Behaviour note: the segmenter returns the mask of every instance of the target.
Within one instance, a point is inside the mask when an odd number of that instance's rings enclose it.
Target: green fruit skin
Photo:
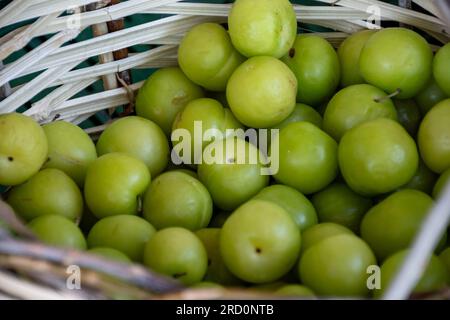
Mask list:
[[[288,0],[237,0],[234,3],[228,18],[229,31],[233,45],[239,51],[246,57],[261,56],[272,56],[279,59],[287,53],[294,43],[297,31],[297,21],[295,12],[291,4]]]
[[[57,169],[44,169],[35,175],[29,180],[23,184],[13,188],[8,195],[8,202],[21,217],[27,221],[31,220],[40,216],[49,215],[59,215],[74,221],[78,220],[81,216],[83,211],[83,200],[81,192],[73,180],[63,172]]]
[[[236,138],[227,138],[224,142],[220,141],[216,141],[207,146],[207,149],[213,150],[223,148],[223,158],[219,159],[218,163],[208,163],[204,162],[198,166],[198,175],[201,182],[205,185],[212,197],[214,204],[219,208],[223,210],[229,211],[233,210],[251,198],[267,185],[269,181],[269,176],[260,174],[263,166],[260,162],[254,163],[250,162],[250,154],[257,154],[261,160],[262,156],[260,151],[253,145],[243,140]],[[232,163],[229,162],[233,148],[234,150],[233,159]]]
[[[185,35],[180,44],[178,52],[178,60],[180,67],[189,79],[207,89],[213,91],[224,91],[229,78],[234,71],[245,59],[234,49],[229,35],[225,29],[220,25],[216,23],[204,23],[195,26]]]
[[[362,195],[370,196],[390,192],[409,182],[417,170],[418,166],[419,158],[415,142],[401,125],[392,120],[384,118],[380,118],[359,125],[348,131],[343,137],[340,142],[338,153],[340,170],[348,186],[354,191]]]
[[[291,123],[296,122],[304,121],[309,122],[315,125],[322,130],[322,124],[323,120],[321,115],[313,108],[307,105],[301,103],[297,103],[292,113],[285,120],[274,126],[272,128],[276,128],[281,129]]]
[[[386,28],[377,32],[369,38],[361,52],[359,62],[359,66],[361,74],[366,82],[375,86],[390,94],[400,88],[400,93],[395,97],[399,99],[408,99],[414,97],[425,87],[431,76],[433,54],[430,46],[424,38],[414,31],[404,28]]]
[[[301,243],[300,231],[295,222],[283,208],[271,202],[260,200],[251,200],[240,207],[230,216],[223,226],[220,237],[220,251],[227,267],[234,274],[241,279],[253,283],[265,283],[277,280],[291,269],[297,260]]]
[[[448,247],[440,253],[439,257],[444,264],[446,268],[447,272],[447,283],[450,284],[450,247]]]
[[[317,223],[317,215],[314,207],[308,198],[293,188],[283,185],[272,185],[261,190],[253,199],[266,200],[274,203],[285,209],[285,211],[289,213],[300,229],[302,231]]]
[[[340,75],[340,66],[338,57],[335,50],[328,41],[318,36],[302,34],[304,35],[298,35],[292,48],[287,55],[283,57],[282,61],[286,63],[296,76],[298,83],[297,101],[303,103],[314,106],[318,105],[333,95],[339,83]]]
[[[433,75],[435,80],[438,85],[445,93],[450,98],[450,72],[449,74],[450,66],[450,43],[448,43],[439,49],[434,58],[433,63]]]
[[[94,215],[99,218],[103,218],[109,216],[127,214],[134,215],[138,213],[138,203],[137,198],[144,193],[151,181],[151,177],[147,167],[142,161],[123,153],[110,153],[100,157],[91,164],[87,172],[84,190],[85,200],[87,205]]]
[[[406,189],[394,193],[370,209],[364,217],[361,224],[361,236],[371,247],[379,259],[382,260],[388,256],[402,249],[408,248],[414,238],[429,210],[433,205],[433,199],[425,193],[416,190]]]
[[[420,109],[421,113],[423,116],[434,106],[441,101],[448,97],[442,90],[438,85],[434,79],[435,78],[431,78],[426,87],[414,98],[416,102]]]
[[[47,159],[48,151],[48,144],[47,139],[43,130],[35,121],[28,117],[18,113],[0,114],[0,185],[11,186],[18,185],[23,183],[39,171],[42,166]]]
[[[81,250],[85,250],[87,248],[86,241],[80,229],[70,220],[60,215],[45,215],[36,218],[29,222],[28,226],[32,232],[36,235],[38,239],[47,244],[61,247]]]
[[[434,255],[432,255],[430,260],[419,281],[411,293],[416,293],[416,294],[436,291],[446,286],[447,276],[445,266],[443,262],[439,258]],[[381,267],[381,289],[374,292],[374,297],[379,298],[386,291],[401,267],[409,251],[407,250],[403,250],[392,255],[385,260]]]
[[[288,285],[283,286],[274,292],[274,294],[283,296],[292,297],[308,297],[312,298],[316,296],[315,295],[313,291],[307,287],[302,285],[292,284]]]
[[[372,200],[361,196],[352,191],[347,185],[340,183],[334,183],[318,193],[315,194],[312,199],[313,204],[317,211],[320,222],[331,222],[340,224],[350,229],[355,233],[359,232],[360,224],[364,214],[372,207]]]
[[[143,258],[144,248],[146,244],[155,233],[155,228],[145,220],[137,216],[125,215],[119,215],[117,216],[107,217],[100,220],[93,226],[88,235],[87,240],[89,248],[107,247],[117,250],[124,254],[133,261],[141,262]]]
[[[337,155],[337,143],[327,134],[312,124],[305,122],[292,123],[282,129],[279,134],[279,170],[274,176],[276,180],[283,184],[290,186],[305,194],[310,194],[319,191],[333,181],[337,175],[338,170]]]
[[[48,161],[44,164],[43,168],[55,168],[64,172],[68,175],[78,184],[81,188],[84,184],[87,168],[97,158],[97,154],[95,146],[88,134],[84,132],[81,128],[71,123],[63,121],[57,121],[42,126],[48,141]]]
[[[440,174],[450,167],[450,103],[450,98],[440,102],[431,109],[424,118],[419,128],[418,137],[418,144],[421,155],[426,165],[433,171]]]
[[[104,247],[96,247],[98,248],[89,249],[87,252],[98,256],[101,257],[118,262],[126,263],[130,263],[131,261],[125,254],[115,249]]]
[[[175,67],[159,69],[148,78],[140,89],[136,98],[136,111],[137,115],[153,121],[169,136],[171,132],[173,122],[178,112],[182,110],[189,101],[203,97],[204,93],[201,87],[195,84],[184,75],[181,69]]]
[[[191,230],[195,230],[206,227],[211,219],[213,209],[213,205],[211,197],[205,186],[195,178],[187,174],[180,172],[171,171],[162,174],[153,181],[147,191],[144,198],[144,218],[158,229],[170,227],[182,227]]]
[[[416,137],[417,132],[422,118],[420,110],[418,106],[413,99],[409,99],[405,100],[394,99],[394,104],[397,111],[398,119],[399,123],[403,126],[412,137]]]
[[[154,123],[147,119],[135,116],[129,116],[118,120],[111,124],[101,135],[97,143],[97,149],[99,156],[110,153],[117,152],[126,153],[133,156],[142,161],[146,164],[152,177],[155,177],[165,169],[169,161],[169,143],[163,131]]]
[[[432,193],[433,197],[433,198],[437,199],[440,195],[444,188],[449,182],[450,184],[450,168],[449,168],[440,175],[435,185],[434,185]]]
[[[202,281],[207,271],[207,253],[201,241],[190,231],[186,229],[175,227],[159,230],[150,240],[145,247],[144,258],[144,264],[152,270],[157,272],[174,278],[186,285],[191,285]]]
[[[420,159],[418,168],[415,174],[412,178],[408,183],[401,187],[401,189],[415,189],[423,192],[429,194],[431,194],[434,186],[437,180],[437,175],[433,172],[424,164]]]
[[[358,63],[361,52],[364,46],[367,41],[377,30],[362,30],[351,35],[344,40],[339,47],[337,51],[340,63],[341,69],[340,87],[346,87],[352,85],[365,83],[365,82],[360,73],[359,67]]]
[[[302,244],[301,253],[303,254],[305,251],[324,240],[331,237],[343,234],[354,235],[352,231],[343,225],[330,222],[323,222],[313,226],[302,232]]]
[[[391,99],[387,98],[386,94],[381,90],[373,86],[366,84],[357,84],[345,88],[336,93],[329,102],[325,111],[323,124],[325,132],[332,136],[335,140],[339,141],[346,132],[361,123],[380,118],[388,118],[393,120],[397,120],[397,112]],[[378,103],[377,99],[384,99]]]
[[[220,252],[220,238],[221,228],[205,228],[199,230],[195,233],[197,237],[201,240],[207,252],[208,258],[208,268],[204,280],[209,281],[223,285],[228,286],[233,286],[242,285],[242,281],[235,276],[229,271],[224,262]]]
[[[330,237],[319,242],[305,251],[300,260],[299,267],[299,273],[303,284],[310,288],[319,295],[333,297],[363,297],[368,295],[369,291],[366,283],[368,275],[366,271],[369,266],[376,265],[376,258],[368,245],[362,240],[356,236],[344,234]]]
[[[265,128],[273,126],[284,120],[291,114],[295,107],[296,103],[297,80],[294,74],[284,63],[277,59],[265,56],[260,56],[251,58],[239,66],[230,78],[226,88],[227,99],[233,113],[240,122],[250,127],[257,128]]]

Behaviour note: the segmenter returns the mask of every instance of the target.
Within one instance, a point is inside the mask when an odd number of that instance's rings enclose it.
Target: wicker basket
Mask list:
[[[183,2],[179,0],[12,0],[0,10],[0,114],[17,111],[23,112],[43,124],[59,119],[79,124],[90,134],[95,135],[103,131],[111,119],[132,113],[135,94],[153,68],[177,65],[177,46],[183,34],[193,26],[203,22],[225,22],[231,5],[221,1]],[[172,280],[159,276],[140,266],[114,263],[79,252],[54,248],[38,243],[21,222],[16,219],[11,209],[0,200],[0,216],[18,236],[13,237],[0,227],[0,298],[48,299],[125,298],[272,298],[268,296],[241,290],[219,289],[185,290]],[[434,50],[450,40],[449,14],[438,6],[446,1],[413,0],[414,11],[409,0],[387,2],[364,0],[318,0],[315,6],[295,4],[300,30],[316,32],[336,46],[348,35],[365,28],[380,28],[377,19],[384,23],[414,27],[427,36]],[[450,219],[450,186],[449,185],[425,222],[402,269],[385,298],[406,299],[422,271],[421,267],[429,257]],[[83,271],[84,290],[67,290],[67,268],[70,264],[80,266]],[[139,24],[128,27],[128,19],[140,18]],[[311,4],[315,1],[291,1],[296,3]],[[436,294],[449,298],[449,291]]]

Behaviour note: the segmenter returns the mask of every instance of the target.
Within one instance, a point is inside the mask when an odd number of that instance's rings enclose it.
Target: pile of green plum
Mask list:
[[[381,297],[394,277],[423,221],[450,178],[450,44],[443,45],[435,55],[426,40],[413,30],[402,28],[361,31],[349,36],[336,51],[326,39],[313,34],[297,34],[296,15],[289,0],[236,0],[229,15],[227,27],[214,23],[203,23],[192,28],[182,39],[178,53],[179,67],[159,69],[144,83],[136,98],[136,115],[120,118],[107,127],[95,143],[80,127],[59,120],[41,126],[29,117],[18,113],[0,115],[0,185],[10,187],[4,198],[42,241],[52,245],[82,250],[125,263],[135,262],[194,287],[238,287],[270,291],[284,296]],[[194,134],[195,121],[200,121],[204,129],[217,129],[224,135],[202,143],[201,150],[226,141],[239,155],[258,150],[259,145],[225,134],[226,129],[279,129],[279,167],[271,176],[262,174],[261,169],[268,165],[260,161],[238,163],[225,149],[222,162],[174,165],[170,151],[177,146],[170,135],[179,128]],[[450,248],[444,235],[413,293],[423,293],[438,290],[448,285],[450,278]],[[370,289],[367,284],[372,266],[381,267],[381,287]]]

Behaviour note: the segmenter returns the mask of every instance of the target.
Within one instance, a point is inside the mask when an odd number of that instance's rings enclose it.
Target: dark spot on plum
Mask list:
[[[291,48],[289,51],[289,56],[290,58],[294,58],[296,52],[295,48]]]
[[[255,252],[258,254],[262,253],[262,250],[261,249],[257,247],[256,249],[255,247]]]
[[[176,273],[171,276],[176,279],[183,277],[181,276],[184,276],[188,274],[186,272],[182,272],[180,273]]]
[[[14,160],[15,159],[11,156],[10,156],[7,158],[9,162],[13,162]]]

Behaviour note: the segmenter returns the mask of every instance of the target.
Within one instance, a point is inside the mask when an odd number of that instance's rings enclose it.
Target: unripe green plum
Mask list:
[[[44,215],[36,218],[29,222],[28,226],[32,232],[36,235],[38,239],[47,244],[67,248],[82,250],[86,250],[86,241],[80,229],[70,220],[60,215]]]
[[[330,222],[325,222],[314,225],[306,230],[302,234],[302,245],[301,252],[303,253],[310,248],[320,242],[328,238],[339,235],[343,234],[354,235],[352,231],[343,225]]]
[[[293,188],[283,185],[272,185],[261,190],[253,199],[263,200],[272,202],[280,206],[288,212],[294,220],[301,231],[302,231],[317,223],[317,216],[316,211],[309,199],[307,198],[301,193]]]
[[[411,243],[419,229],[424,219],[433,205],[433,201],[431,197],[424,193],[416,190],[406,189],[394,193],[370,209],[364,217],[361,224],[361,236],[372,248],[379,259],[382,260],[388,256],[400,250],[406,249]]]
[[[222,149],[222,153],[218,160],[212,163],[208,163],[204,161],[198,167],[198,173],[200,181],[204,184],[210,193],[214,203],[218,208],[229,211],[233,210],[255,195],[269,183],[269,176],[262,174],[263,167],[261,160],[263,156],[259,150],[252,144],[238,138],[229,137],[226,140],[216,141],[207,146],[205,150],[215,151],[219,154],[218,150]],[[251,154],[255,155],[255,163],[251,162],[252,159]]]
[[[398,91],[397,98],[402,99],[406,99],[414,97],[425,87],[431,76],[433,54],[430,46],[422,36],[412,30],[404,28],[385,28],[375,33],[368,39],[361,52],[359,62],[359,66],[361,74],[367,83],[371,84],[390,94]]]
[[[311,123],[305,122],[292,123],[280,130],[279,137],[279,170],[274,176],[277,181],[292,187],[305,194],[310,194],[319,191],[333,181],[337,175],[338,170],[337,157],[337,144],[331,137]]]
[[[440,175],[436,183],[433,188],[432,194],[435,199],[437,199],[440,195],[444,188],[449,182],[450,184],[450,168],[449,168]]]
[[[152,270],[178,280],[187,285],[191,285],[202,281],[207,271],[207,253],[202,243],[194,233],[186,229],[176,227],[172,227],[158,231],[148,242],[145,247],[144,260],[144,264]]]
[[[12,113],[8,114],[0,114],[0,185],[10,186],[22,184],[39,171],[44,163],[47,159],[48,151],[48,144],[47,139],[43,130],[33,119],[18,113]]]
[[[291,114],[294,109],[296,104],[297,80],[293,72],[281,61],[272,57],[262,56],[251,58],[239,66],[230,78],[227,87],[227,99],[233,113],[240,122],[250,127],[259,128],[265,128],[273,126],[284,120]]]
[[[401,189],[413,189],[421,191],[428,194],[431,194],[437,179],[437,175],[433,172],[424,164],[420,159],[418,168],[415,174],[412,178],[408,183],[401,187]]]
[[[162,174],[153,181],[147,191],[144,198],[144,218],[148,220],[152,225],[159,229],[170,227],[182,227],[191,230],[196,230],[207,226],[211,218],[213,209],[213,205],[211,197],[206,188],[195,178],[184,173],[171,171]]]
[[[228,18],[229,31],[233,45],[246,57],[261,56],[272,56],[279,59],[287,53],[294,43],[297,31],[297,23],[296,14],[291,4],[288,0],[238,0],[234,2]]]
[[[109,153],[116,152],[120,152],[129,154],[144,162],[147,166],[152,177],[155,177],[165,169],[169,161],[169,143],[162,129],[153,122],[144,118],[133,116],[129,116],[118,120],[112,123],[101,135],[97,143],[97,149],[99,156]]]
[[[340,62],[341,69],[341,73],[340,86],[345,87],[352,85],[365,83],[365,82],[360,73],[359,66],[358,62],[360,57],[361,51],[367,41],[377,30],[362,30],[351,35],[344,40],[338,48],[337,52]]]
[[[299,268],[299,272],[302,283],[319,295],[327,296],[348,297],[363,297],[368,295],[369,291],[366,284],[367,278],[367,268],[372,265],[376,265],[376,259],[370,247],[361,239],[353,235],[344,234],[331,237],[323,240],[306,250],[300,259]]]
[[[230,286],[236,286],[242,284],[242,281],[240,280],[229,271],[224,262],[222,256],[220,252],[220,238],[221,228],[205,228],[199,230],[195,233],[202,242],[207,252],[208,258],[208,268],[205,277],[205,281],[211,281],[215,283],[219,283],[223,285]]]
[[[340,183],[334,183],[313,196],[312,201],[317,211],[320,222],[331,222],[343,225],[355,232],[359,232],[360,224],[365,213],[371,208],[372,204],[371,199],[360,196],[350,189],[347,185]]]
[[[447,98],[447,96],[437,84],[433,77],[432,77],[425,88],[416,95],[415,100],[420,109],[421,113],[423,116],[434,106],[441,101]]]
[[[447,280],[449,285],[450,283],[450,247],[448,247],[440,253],[439,257],[444,264],[446,268],[447,272]]]
[[[220,25],[216,23],[204,23],[195,26],[185,35],[180,44],[178,52],[178,60],[180,67],[189,79],[195,83],[211,91],[224,91],[226,87],[228,80],[234,71],[245,59],[240,54],[233,46],[228,32]]]
[[[43,168],[55,168],[61,170],[71,177],[81,188],[84,184],[87,168],[97,157],[96,147],[88,134],[84,132],[81,128],[71,123],[63,121],[57,121],[42,126],[46,135],[48,143],[48,159]]]
[[[361,123],[380,118],[388,118],[393,120],[397,120],[397,112],[393,103],[382,90],[367,84],[357,84],[345,88],[336,93],[329,102],[325,111],[323,124],[325,133],[326,132],[336,139],[338,142],[347,131]]]
[[[398,99],[393,99],[394,104],[397,111],[398,120],[401,125],[405,128],[412,137],[415,137],[417,133],[422,117],[421,116],[420,110],[418,106],[413,99],[400,100]]]
[[[275,291],[274,294],[277,295],[289,297],[306,297],[311,298],[315,297],[315,295],[312,290],[305,286],[301,285],[293,284],[289,284],[291,285],[285,285]]]
[[[450,98],[440,102],[429,111],[420,124],[418,135],[418,142],[420,153],[426,165],[432,170],[437,173],[441,173],[450,167]]]
[[[227,267],[234,274],[243,280],[253,283],[264,283],[277,280],[288,272],[297,260],[301,243],[300,231],[295,222],[283,208],[271,202],[260,200],[251,200],[240,207],[231,215],[222,228],[220,239],[220,251]]]
[[[104,247],[95,247],[97,248],[89,249],[87,252],[104,258],[118,262],[126,263],[130,263],[131,261],[125,254],[115,249]]]
[[[49,168],[39,172],[23,184],[13,188],[8,195],[7,201],[22,218],[28,221],[40,216],[49,215],[61,215],[73,221],[79,220],[83,212],[83,200],[82,195],[78,187],[70,177],[60,170]]]
[[[298,83],[297,101],[303,103],[314,106],[318,105],[332,96],[339,84],[340,70],[339,60],[335,50],[328,41],[318,36],[307,34],[297,35],[295,43],[287,55],[283,57],[282,61],[286,63],[294,73],[297,79]]]
[[[87,172],[84,190],[85,200],[87,205],[94,215],[99,218],[116,215],[129,214],[134,215],[138,213],[138,207],[139,197],[144,193],[151,181],[151,177],[147,167],[142,161],[123,153],[110,153],[100,157],[90,165]]]
[[[390,192],[409,182],[414,175],[418,167],[419,158],[417,148],[414,141],[400,124],[390,119],[380,118],[362,124],[349,130],[343,137],[340,142],[338,153],[340,169],[343,176],[348,186],[354,191],[362,195],[370,196]]]
[[[447,276],[445,266],[443,262],[439,258],[434,255],[432,255],[419,281],[416,285],[412,293],[428,293],[441,289],[446,286]],[[392,255],[385,260],[381,267],[381,289],[374,292],[374,297],[379,297],[386,292],[397,273],[400,269],[410,250],[403,250]]]
[[[450,43],[447,44],[440,48],[436,54],[433,61],[433,75],[436,82],[441,89],[445,92],[448,97],[450,97],[450,71],[449,73],[450,67]]]
[[[322,117],[318,111],[311,107],[307,105],[301,103],[297,103],[292,113],[285,120],[274,126],[271,128],[276,128],[281,129],[293,122],[297,122],[304,121],[309,122],[313,124],[322,129]]]
[[[97,222],[91,229],[87,238],[89,248],[105,247],[114,249],[120,251],[132,260],[138,262],[142,261],[145,245],[155,232],[155,228],[145,220],[137,216],[125,215],[119,215],[104,218]]]
[[[137,115],[153,121],[169,136],[171,131],[173,122],[178,112],[182,110],[189,101],[203,97],[204,93],[201,87],[195,84],[184,75],[180,68],[173,67],[168,68],[163,68],[158,70],[149,77],[139,91],[136,100],[136,111]]]

